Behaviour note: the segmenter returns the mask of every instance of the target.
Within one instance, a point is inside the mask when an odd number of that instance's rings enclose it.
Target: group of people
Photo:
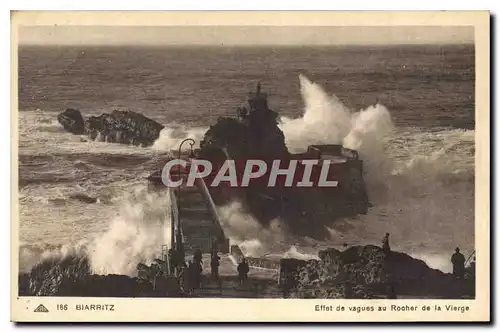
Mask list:
[[[190,260],[183,271],[184,288],[186,292],[191,292],[202,287],[202,274],[203,270],[202,255],[201,250],[197,249],[194,253],[192,261]],[[217,282],[220,288],[221,284],[219,274],[220,257],[218,255],[216,250],[214,250],[211,255],[211,278]]]
[[[202,288],[202,275],[203,269],[202,258],[202,254],[200,250],[196,250],[191,261],[187,264],[183,270],[182,275],[184,282],[184,290],[189,293],[196,289]],[[219,273],[220,257],[217,252],[217,250],[213,250],[211,254],[210,263],[211,272],[210,279],[218,284],[220,290],[222,286]],[[248,280],[249,265],[244,257],[237,266],[238,280],[240,285]]]

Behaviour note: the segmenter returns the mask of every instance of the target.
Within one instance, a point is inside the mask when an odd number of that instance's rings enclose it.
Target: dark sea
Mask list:
[[[449,272],[449,257],[458,245],[466,256],[474,250],[475,61],[473,45],[422,46],[288,47],[100,47],[95,46],[59,47],[21,46],[19,51],[19,204],[21,227],[21,268],[26,270],[42,258],[71,253],[88,253],[95,272],[132,274],[137,263],[155,258],[168,236],[168,198],[147,192],[145,178],[183,138],[192,137],[199,142],[207,128],[223,116],[233,116],[259,81],[270,96],[270,107],[279,113],[288,148],[298,152],[313,143],[340,143],[358,150],[366,165],[366,178],[370,199],[374,205],[366,216],[331,221],[331,240],[319,243],[307,238],[291,237],[273,229],[264,230],[236,204],[221,208],[229,233],[250,254],[314,255],[319,247],[347,244],[379,244],[386,231],[391,233],[391,246],[424,260],[431,266]],[[78,108],[86,117],[118,109],[140,112],[166,126],[157,142],[148,148],[93,141],[65,132],[56,119],[57,114],[67,108]],[[77,194],[97,198],[97,203],[89,204],[73,197]]]

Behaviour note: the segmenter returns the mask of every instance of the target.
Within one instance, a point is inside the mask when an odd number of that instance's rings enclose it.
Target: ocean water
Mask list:
[[[270,93],[270,107],[282,116],[281,123],[289,150],[299,151],[314,143],[340,143],[358,150],[365,163],[368,193],[374,205],[366,216],[331,221],[331,240],[320,242],[286,234],[279,228],[279,219],[268,229],[263,229],[235,203],[221,208],[227,232],[250,254],[314,255],[319,247],[374,243],[379,244],[385,232],[391,232],[391,247],[425,260],[430,266],[450,271],[449,256],[458,245],[467,257],[474,249],[474,104],[474,47],[470,45],[444,46],[425,46],[236,48],[164,47],[20,47],[19,52],[19,159],[20,266],[24,271],[44,257],[87,252],[97,273],[133,273],[137,262],[150,260],[161,252],[161,246],[168,237],[168,199],[160,194],[147,193],[145,177],[162,164],[165,157],[183,138],[191,137],[199,141],[208,127],[221,116],[232,116],[258,82]],[[87,116],[118,109],[138,111],[167,126],[152,147],[145,148],[90,141],[64,131],[55,118],[58,113],[70,107],[79,109]],[[98,198],[97,204],[89,204],[72,198],[76,193]]]

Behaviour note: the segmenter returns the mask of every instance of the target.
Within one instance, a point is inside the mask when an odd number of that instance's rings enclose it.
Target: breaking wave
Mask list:
[[[152,146],[153,150],[160,151],[164,151],[177,150],[180,144],[184,139],[189,138],[193,139],[199,144],[203,138],[205,133],[208,128],[202,127],[189,128],[184,126],[176,125],[168,125],[161,131],[159,137]],[[184,148],[188,148],[187,144]]]
[[[445,271],[449,271],[448,254],[458,245],[468,254],[474,250],[474,131],[440,128],[430,131],[417,128],[395,128],[389,110],[382,105],[374,105],[353,113],[336,97],[328,94],[319,85],[312,82],[304,76],[300,76],[301,91],[305,106],[303,116],[295,119],[282,118],[280,126],[285,135],[287,147],[292,151],[302,151],[312,144],[340,144],[358,151],[364,163],[365,179],[370,200],[374,205],[365,216],[333,221],[329,226],[331,239],[323,244],[293,237],[286,233],[286,227],[278,220],[273,221],[270,228],[263,229],[256,220],[244,213],[239,203],[233,203],[221,209],[221,216],[225,223],[224,227],[233,241],[238,242],[246,254],[259,255],[278,251],[297,252],[298,247],[302,252],[311,246],[338,246],[373,243],[378,244],[385,232],[391,233],[391,246],[427,261],[431,266]]]
[[[111,220],[106,231],[89,240],[82,240],[76,244],[60,246],[40,245],[20,245],[20,263],[21,271],[28,272],[35,264],[48,259],[60,259],[70,256],[87,256],[94,274],[122,274],[132,276],[136,274],[136,267],[138,263],[150,263],[156,258],[161,256],[162,245],[168,244],[170,237],[170,222],[169,197],[165,194],[152,194],[142,190],[138,190],[125,199],[117,216]]]
[[[367,215],[338,223],[332,223],[332,239],[351,244],[378,241],[385,232],[390,232],[393,247],[423,257],[432,257],[429,262],[435,267],[448,270],[448,259],[437,259],[443,252],[450,253],[456,245],[470,253],[474,248],[474,131],[439,128],[432,131],[425,131],[418,128],[395,128],[391,120],[390,112],[383,105],[375,105],[354,113],[347,109],[338,98],[327,93],[318,85],[301,76],[301,91],[305,107],[303,116],[297,119],[282,118],[282,126],[289,149],[303,150],[307,145],[314,144],[338,143],[357,150],[364,163],[365,179],[370,200],[374,205]]]

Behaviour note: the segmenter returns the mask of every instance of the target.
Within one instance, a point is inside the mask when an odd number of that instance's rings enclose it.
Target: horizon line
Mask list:
[[[173,44],[167,43],[163,44],[143,43],[130,44],[124,43],[109,44],[95,43],[82,44],[78,43],[73,44],[67,43],[17,43],[18,47],[33,46],[46,47],[44,46],[71,47],[87,47],[91,46],[110,47],[189,47],[239,47],[243,48],[248,47],[288,47],[292,48],[311,47],[333,47],[356,46],[381,46],[385,47],[390,46],[475,46],[475,42],[448,42],[436,43],[426,42],[418,43],[412,42],[414,43],[374,43],[370,44],[362,43],[324,44]]]

